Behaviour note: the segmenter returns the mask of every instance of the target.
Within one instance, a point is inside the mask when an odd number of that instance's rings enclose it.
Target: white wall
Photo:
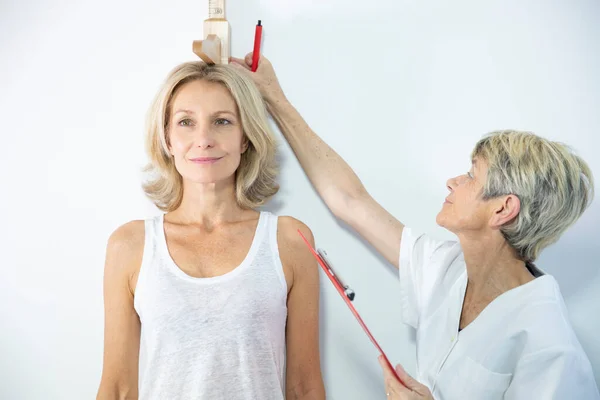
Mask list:
[[[144,162],[142,121],[151,98],[166,73],[179,62],[195,59],[190,43],[202,36],[202,22],[206,17],[207,1],[47,1],[0,2],[0,105],[2,141],[0,205],[2,209],[0,268],[0,399],[94,399],[101,371],[103,328],[102,281],[105,244],[109,234],[121,223],[158,213],[141,194],[139,172]],[[241,56],[252,48],[255,21],[264,20],[264,52],[273,62],[289,97],[316,131],[353,166],[375,198],[406,224],[446,238],[451,236],[435,226],[435,216],[446,194],[445,179],[469,168],[469,153],[476,140],[487,131],[500,128],[526,129],[573,145],[600,177],[600,3],[592,0],[546,1],[428,1],[371,0],[367,2],[336,0],[228,0],[227,15],[232,26],[234,55]],[[373,251],[331,216],[308,183],[286,144],[282,144],[281,190],[270,209],[298,217],[312,228],[319,246],[324,247],[357,292],[356,306],[393,362],[414,370],[414,347],[410,331],[398,320],[398,279]],[[600,270],[600,201],[598,197],[583,218],[540,258],[540,266],[557,277],[571,313],[572,322],[600,380]],[[385,399],[377,353],[329,282],[322,274],[322,356],[328,399]]]

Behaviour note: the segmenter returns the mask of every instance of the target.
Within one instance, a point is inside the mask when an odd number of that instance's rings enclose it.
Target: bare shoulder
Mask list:
[[[143,220],[132,220],[120,226],[114,230],[108,239],[106,253],[106,258],[105,271],[107,276],[127,276],[130,284],[133,283],[132,287],[134,287],[142,260],[145,238],[145,228]]]
[[[282,250],[288,252],[295,252],[299,250],[304,250],[308,251],[308,248],[299,232],[301,232],[310,244],[314,247],[314,237],[310,228],[303,222],[291,216],[280,216],[278,224],[278,240],[280,244],[280,251]]]
[[[303,222],[291,216],[280,216],[278,220],[277,239],[280,257],[285,273],[289,288],[291,288],[296,281],[303,276],[310,275],[314,275],[317,271],[318,265],[299,232],[306,238],[310,245],[314,247],[314,237],[310,228]]]
[[[107,247],[107,251],[122,253],[123,256],[129,256],[133,253],[137,253],[143,247],[144,243],[145,229],[143,220],[132,220],[120,226],[112,232],[108,240]]]

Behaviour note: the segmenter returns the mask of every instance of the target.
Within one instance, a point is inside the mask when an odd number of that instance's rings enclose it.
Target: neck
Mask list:
[[[460,235],[461,246],[464,254],[468,278],[468,284],[467,289],[473,299],[492,299],[507,291],[526,283],[534,279],[523,261],[518,258],[515,251],[506,241],[499,232],[489,233],[489,234],[478,232],[470,237],[466,235]]]
[[[235,193],[235,186],[233,182],[223,183],[200,184],[184,181],[184,186],[182,202],[178,208],[170,213],[171,218],[181,223],[186,224],[198,225],[209,228],[230,222],[237,221],[243,218],[248,212],[255,213],[253,210],[244,209],[237,204]]]

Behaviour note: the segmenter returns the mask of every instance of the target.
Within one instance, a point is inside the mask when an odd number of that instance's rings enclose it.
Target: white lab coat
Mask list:
[[[401,295],[401,313],[403,321],[416,329],[417,371],[415,378],[428,387],[436,400],[476,400],[480,399],[541,400],[595,400],[600,398],[590,363],[568,321],[567,311],[557,283],[553,277],[537,270],[538,277],[532,281],[502,294],[489,304],[473,322],[459,333],[458,329],[467,281],[466,267],[460,244],[454,241],[437,241],[426,235],[418,234],[405,226],[402,236],[399,264]]]

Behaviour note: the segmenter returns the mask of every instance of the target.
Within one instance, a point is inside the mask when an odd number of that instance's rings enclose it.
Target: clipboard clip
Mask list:
[[[340,276],[333,271],[332,265],[329,259],[328,259],[326,251],[324,249],[318,248],[317,252],[319,256],[332,276],[343,290],[345,295],[351,301],[353,301],[355,297],[355,293],[353,289],[351,289],[348,285],[344,284]]]

